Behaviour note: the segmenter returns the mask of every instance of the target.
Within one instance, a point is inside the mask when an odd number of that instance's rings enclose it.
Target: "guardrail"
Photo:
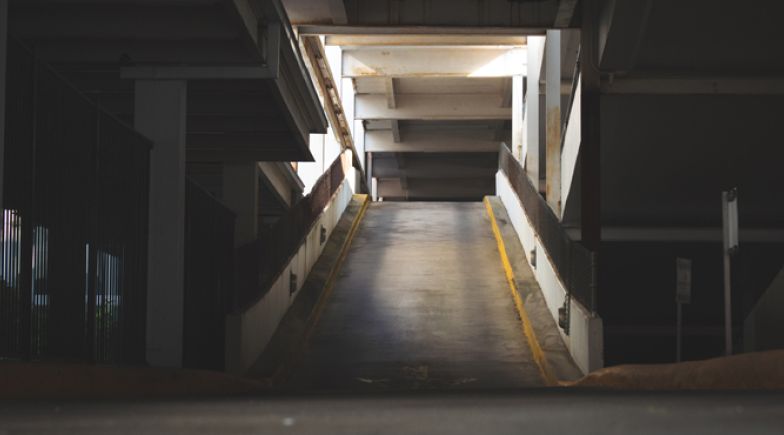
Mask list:
[[[238,298],[234,311],[243,311],[257,302],[266,294],[278,276],[284,272],[286,265],[297,252],[320,215],[344,180],[343,158],[341,154],[318,180],[309,194],[296,203],[272,228],[260,234],[257,240],[241,247],[237,250],[238,266]]]
[[[569,296],[573,297],[589,310],[596,312],[598,305],[596,294],[596,277],[597,255],[583,246],[580,242],[571,239],[558,218],[529,180],[519,162],[505,146],[501,146],[499,154],[499,168],[507,178],[521,203],[525,214],[546,250],[546,254],[550,259],[559,278],[567,290]]]

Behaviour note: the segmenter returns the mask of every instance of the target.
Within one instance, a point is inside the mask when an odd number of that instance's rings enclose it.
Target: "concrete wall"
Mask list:
[[[558,277],[544,247],[539,240],[507,178],[502,172],[497,172],[496,177],[496,194],[501,198],[521,243],[527,259],[541,288],[548,307],[557,324],[558,314],[558,308],[563,305],[566,293],[565,287]],[[594,315],[573,298],[571,304],[570,335],[565,335],[563,331],[559,330],[572,356],[580,369],[585,373],[603,367],[603,327],[601,318]],[[533,266],[531,262],[531,250],[536,249],[536,255],[537,267]]]
[[[322,225],[330,236],[350,201],[353,193],[349,181],[345,179],[330,203],[325,209],[297,253],[264,297],[252,307],[241,314],[228,316],[226,343],[227,347],[226,366],[228,372],[241,375],[258,359],[277,328],[279,323],[296,298],[310,271],[318,259],[325,245],[320,243],[320,229]],[[297,289],[295,293],[290,293],[290,271],[297,275]]]
[[[565,135],[561,158],[561,219],[564,216],[572,185],[578,158],[581,140],[581,79],[578,79],[577,88],[571,108],[571,112],[568,114],[569,118]],[[564,108],[565,111],[568,106],[568,98]]]

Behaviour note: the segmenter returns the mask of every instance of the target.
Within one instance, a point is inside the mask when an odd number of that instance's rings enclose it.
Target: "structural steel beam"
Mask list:
[[[704,78],[650,77],[625,77],[616,78],[612,81],[602,81],[601,86],[602,94],[615,95],[746,95],[784,95],[784,78]]]
[[[462,35],[495,36],[501,35],[510,36],[543,35],[546,31],[545,27],[534,28],[506,27],[442,26],[388,26],[326,25],[299,25],[298,30],[300,35],[310,35],[314,36],[327,35]]]
[[[508,77],[526,74],[527,48],[503,48],[449,47],[430,48],[420,47],[388,48],[376,48],[350,49],[343,52],[343,76],[352,78],[367,77]]]
[[[355,119],[380,120],[386,119],[395,120],[500,120],[511,119],[512,109],[501,107],[501,97],[497,95],[482,95],[438,94],[430,95],[420,94],[398,95],[397,100],[399,108],[395,109],[388,108],[385,95],[365,94],[356,95]]]
[[[326,45],[334,45],[346,48],[381,46],[487,46],[510,46],[523,47],[526,43],[526,36],[484,35],[419,35],[392,34],[388,35],[326,35]]]

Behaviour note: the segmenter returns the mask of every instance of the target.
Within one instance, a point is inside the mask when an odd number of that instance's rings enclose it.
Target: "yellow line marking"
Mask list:
[[[269,379],[272,384],[277,384],[283,381],[288,375],[293,362],[301,355],[304,350],[306,344],[310,339],[317,323],[318,323],[327,301],[333,290],[339,273],[346,258],[351,244],[370,202],[368,194],[353,194],[352,198],[363,202],[360,209],[355,217],[343,243],[337,260],[326,280],[324,285],[324,289],[309,318],[307,324],[305,331],[295,350],[291,354],[287,361],[281,363],[276,371]]]
[[[500,256],[509,288],[515,303],[516,308],[521,321],[522,330],[527,339],[527,342],[543,379],[548,386],[554,386],[559,384],[557,378],[553,375],[540,344],[536,336],[520,295],[517,286],[513,270],[507,255],[506,248],[491,205],[489,200],[486,196],[484,199],[485,206],[491,222],[493,232],[497,243]]]

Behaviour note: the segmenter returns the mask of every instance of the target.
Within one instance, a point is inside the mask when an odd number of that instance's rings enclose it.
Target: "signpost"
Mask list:
[[[732,355],[732,327],[731,304],[731,255],[738,249],[738,199],[737,188],[730,189],[732,190],[722,192],[723,232],[724,272],[724,297],[725,319],[725,355]]]
[[[692,280],[692,263],[690,259],[676,258],[676,300],[677,312],[676,335],[676,362],[680,362],[682,353],[682,305],[690,303],[691,298]]]

